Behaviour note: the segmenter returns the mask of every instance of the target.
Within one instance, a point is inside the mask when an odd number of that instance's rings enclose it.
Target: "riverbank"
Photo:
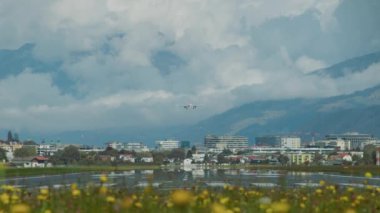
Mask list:
[[[0,178],[19,177],[31,176],[40,175],[50,175],[74,173],[91,172],[118,172],[132,170],[144,170],[167,169],[183,169],[180,165],[171,166],[149,165],[124,165],[122,166],[73,166],[61,167],[39,168],[7,168],[7,167],[0,169]],[[285,166],[263,165],[208,165],[197,168],[200,169],[239,169],[262,170],[274,170],[292,172],[317,172],[336,173],[354,175],[358,175],[360,176],[369,171],[375,176],[380,176],[380,167],[374,166]]]
[[[116,172],[132,170],[149,170],[160,169],[160,165],[130,165],[126,166],[74,166],[60,167],[38,168],[7,168],[7,167],[0,169],[0,178],[19,177],[31,176],[42,175],[51,175],[64,174],[73,173],[96,172]]]

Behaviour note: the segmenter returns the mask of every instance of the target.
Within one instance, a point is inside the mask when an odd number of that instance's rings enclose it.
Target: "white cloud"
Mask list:
[[[335,16],[334,18],[334,13],[338,6],[340,5],[341,1],[342,0],[323,0],[321,1],[317,1],[316,6],[317,12],[318,10],[317,16],[320,21],[320,24],[323,31],[326,31],[331,29],[334,27],[336,27],[337,23]]]
[[[244,0],[240,1],[198,0],[140,0],[76,1],[72,0],[32,1],[19,1],[5,0],[0,3],[0,30],[0,48],[15,48],[27,42],[36,43],[35,56],[44,61],[62,61],[61,71],[74,81],[80,98],[62,94],[54,84],[49,73],[40,74],[26,71],[21,74],[0,81],[0,99],[3,104],[0,108],[0,118],[4,121],[3,128],[14,127],[37,131],[41,129],[53,131],[129,126],[191,123],[245,102],[262,99],[298,97],[316,97],[333,95],[350,91],[361,87],[366,84],[357,77],[349,81],[357,80],[358,84],[350,88],[345,82],[339,82],[314,76],[305,76],[300,71],[306,73],[325,66],[325,59],[304,52],[301,46],[297,55],[287,50],[288,46],[281,31],[276,34],[284,44],[268,50],[260,49],[259,41],[253,39],[252,30],[275,21],[291,20],[306,14],[314,14],[325,34],[337,23],[334,16],[335,11],[340,4],[340,0],[291,0],[287,1],[271,0]],[[159,51],[167,51],[179,57],[183,62],[168,74],[164,75],[152,62],[152,56]],[[179,106],[190,102],[203,106],[196,112],[184,112]],[[368,72],[366,76],[375,75]],[[267,44],[272,41],[268,37]],[[377,81],[372,79],[371,85]]]
[[[311,58],[307,56],[300,56],[295,62],[295,64],[296,68],[297,68],[304,73],[308,73],[319,69],[324,68],[327,66],[323,61]]]
[[[59,89],[52,85],[52,80],[49,74],[37,74],[33,73],[29,70],[25,70],[20,74],[16,76],[11,76],[6,79],[0,81],[0,97],[1,107],[24,106],[29,106],[37,103],[41,105],[46,104],[64,105],[71,102],[73,99],[70,97],[65,95],[61,95]]]

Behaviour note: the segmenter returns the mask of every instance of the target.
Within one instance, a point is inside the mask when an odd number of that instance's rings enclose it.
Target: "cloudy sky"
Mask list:
[[[235,106],[256,100],[302,97],[323,97],[347,93],[379,84],[378,70],[380,66],[375,64],[362,73],[339,79],[306,75],[304,74],[350,58],[380,50],[380,1],[376,0],[235,0],[90,0],[0,0],[0,49],[22,52],[23,47],[31,51],[30,62],[41,66],[22,67],[17,72],[0,74],[0,129],[35,132],[52,132],[185,124],[191,124]],[[180,106],[189,103],[200,105],[199,111],[185,111]],[[16,66],[18,62],[14,61],[8,66]]]

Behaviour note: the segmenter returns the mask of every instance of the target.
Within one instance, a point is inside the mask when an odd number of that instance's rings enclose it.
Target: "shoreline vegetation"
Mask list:
[[[302,212],[342,212],[346,213],[369,212],[380,212],[380,200],[376,199],[380,194],[380,189],[367,184],[365,188],[356,188],[352,187],[340,188],[327,182],[322,179],[316,188],[304,188],[285,189],[281,187],[271,188],[243,187],[226,185],[218,188],[203,188],[194,187],[183,189],[175,189],[168,191],[157,191],[150,185],[138,191],[133,192],[126,189],[121,189],[108,186],[108,175],[100,175],[99,179],[100,185],[89,185],[85,187],[79,187],[75,182],[64,188],[41,188],[37,191],[17,188],[11,185],[2,185],[0,189],[0,210],[13,213],[27,213],[42,212],[46,213],[57,212],[140,212],[165,212],[169,213],[182,212],[238,213],[252,212],[275,213]],[[364,177],[372,179],[372,174],[367,172]]]
[[[108,165],[96,166],[72,166],[41,168],[24,168],[2,167],[0,170],[0,179],[16,177],[36,176],[45,175],[54,175],[74,173],[97,172],[101,173],[118,172],[133,170],[145,170],[168,169],[183,169],[183,166],[177,165],[156,165],[152,164],[148,165],[128,165],[112,166]],[[362,175],[369,171],[375,176],[380,176],[380,166],[288,166],[266,165],[197,165],[196,169],[238,169],[261,170],[274,170],[286,172],[318,172],[335,173],[353,175]]]

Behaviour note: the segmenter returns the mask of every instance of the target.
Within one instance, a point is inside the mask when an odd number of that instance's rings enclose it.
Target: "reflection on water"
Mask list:
[[[226,185],[233,185],[247,187],[263,187],[267,188],[280,187],[319,187],[319,180],[324,180],[328,183],[345,187],[347,186],[361,188],[365,187],[364,182],[368,180],[368,184],[375,186],[380,186],[380,178],[376,177],[368,179],[364,177],[344,175],[328,173],[293,172],[270,170],[232,169],[207,169],[175,170],[176,169],[168,170],[159,169],[157,170],[135,170],[120,172],[112,172],[108,173],[110,187],[114,187],[134,189],[138,190],[150,186],[162,190],[167,190],[175,188],[206,187],[222,187]],[[57,188],[67,187],[74,183],[78,183],[79,186],[94,185],[99,185],[99,173],[76,173],[72,174],[41,176],[17,178],[11,178],[0,181],[0,184],[11,184],[17,187],[36,188],[47,186]]]

